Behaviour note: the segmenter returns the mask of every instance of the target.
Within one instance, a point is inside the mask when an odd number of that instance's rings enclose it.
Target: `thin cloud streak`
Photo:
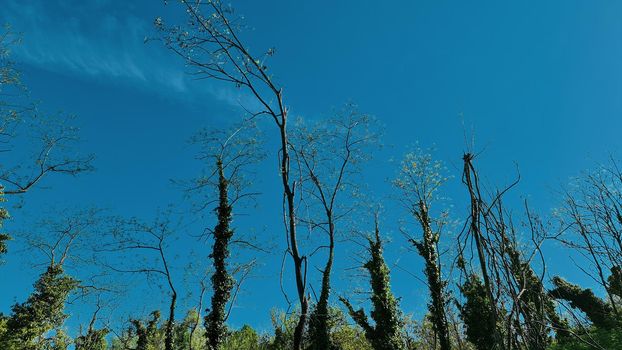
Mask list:
[[[83,2],[68,1],[70,3],[56,4],[41,1],[21,2],[6,0],[6,4],[0,16],[0,21],[12,25],[15,30],[23,34],[24,42],[13,50],[16,60],[47,70],[94,79],[105,78],[132,84],[159,93],[187,98],[195,98],[208,96],[234,106],[247,103],[250,99],[239,92],[228,88],[217,88],[203,81],[199,87],[193,83],[183,69],[182,62],[156,43],[152,42],[145,43],[145,38],[153,33],[150,22],[132,14],[130,6],[122,9],[122,15],[109,11],[105,11],[106,15],[86,21],[89,16],[75,16],[79,12],[92,13],[101,13],[101,8],[107,9],[113,7],[107,1]]]

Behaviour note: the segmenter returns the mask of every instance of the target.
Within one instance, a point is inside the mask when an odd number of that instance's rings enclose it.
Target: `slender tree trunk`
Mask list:
[[[192,326],[189,337],[190,337],[189,346],[189,350],[194,350],[193,342],[194,336],[199,325],[201,318],[201,313],[203,305],[203,298],[205,291],[205,286],[202,281],[201,284],[201,289],[199,297],[199,302],[197,308],[197,316],[195,321],[193,325]]]
[[[174,329],[175,311],[177,296],[177,294],[174,290],[171,295],[171,299],[169,309],[169,315],[166,326],[165,333],[165,350],[173,350],[174,342]]]
[[[285,199],[287,207],[289,239],[289,247],[294,265],[297,292],[300,305],[300,317],[294,331],[294,350],[300,350],[302,347],[303,334],[307,319],[309,306],[306,294],[306,266],[303,267],[303,263],[306,263],[306,258],[301,255],[298,249],[295,204],[295,183],[290,186],[290,165],[289,144],[287,132],[287,110],[282,110],[281,120],[278,124],[280,130],[281,148],[281,176]],[[282,95],[279,92],[279,101]]]
[[[331,286],[331,274],[333,265],[335,244],[334,237],[334,224],[332,220],[332,213],[328,213],[329,237],[329,249],[328,258],[324,269],[322,272],[322,283],[320,296],[316,307],[311,318],[312,326],[310,323],[310,328],[313,328],[312,340],[312,345],[311,349],[316,350],[323,350],[330,349],[330,333],[328,324],[329,314],[329,307],[328,309]]]

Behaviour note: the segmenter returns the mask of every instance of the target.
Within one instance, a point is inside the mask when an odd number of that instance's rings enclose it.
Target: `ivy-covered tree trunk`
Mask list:
[[[169,306],[169,316],[165,328],[165,350],[174,350],[175,332],[175,310],[177,298],[177,293],[173,289]]]
[[[230,275],[227,268],[227,260],[230,256],[229,245],[231,239],[233,235],[233,231],[230,227],[232,216],[232,208],[229,202],[228,195],[228,182],[224,174],[222,159],[217,161],[217,167],[219,179],[218,187],[219,193],[219,203],[217,210],[218,222],[213,232],[214,238],[214,242],[212,252],[210,255],[214,262],[215,271],[211,278],[213,291],[213,295],[211,301],[211,307],[208,314],[205,318],[207,345],[208,349],[213,350],[218,350],[219,346],[224,342],[226,336],[227,330],[225,323],[226,315],[226,306],[230,298],[233,285],[233,279]]]
[[[425,261],[425,273],[427,280],[431,298],[431,302],[429,306],[429,311],[434,329],[439,341],[439,346],[441,350],[450,350],[451,346],[449,334],[449,328],[445,310],[446,302],[444,292],[444,282],[442,281],[437,249],[438,235],[433,232],[428,209],[424,202],[420,200],[419,204],[418,219],[421,225],[423,232],[423,237],[422,241],[411,240]]]
[[[348,310],[351,317],[360,327],[364,329],[366,337],[371,344],[374,350],[401,350],[405,348],[401,333],[402,331],[403,323],[398,306],[398,302],[391,290],[390,283],[390,271],[384,260],[382,244],[379,232],[378,225],[376,224],[375,234],[373,239],[369,238],[370,259],[364,264],[364,268],[369,272],[372,292],[371,300],[373,309],[371,312],[371,317],[375,323],[374,327],[370,324],[366,315],[363,309],[355,310],[349,301],[344,298],[340,298]]]
[[[329,215],[329,249],[328,258],[324,269],[322,272],[322,283],[320,296],[314,310],[309,319],[309,328],[310,350],[326,350],[335,348],[333,347],[330,339],[329,314],[329,299],[331,287],[331,275],[334,258],[334,250],[335,246],[334,237],[334,224],[332,221],[332,215]]]

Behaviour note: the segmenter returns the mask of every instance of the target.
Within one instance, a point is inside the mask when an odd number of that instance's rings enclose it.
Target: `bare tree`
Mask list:
[[[74,175],[92,169],[91,163],[93,155],[81,156],[71,150],[78,140],[78,129],[73,125],[73,118],[61,115],[51,116],[45,116],[39,110],[36,104],[31,102],[25,86],[21,82],[20,72],[16,68],[10,58],[10,49],[19,42],[19,38],[8,27],[0,35],[0,152],[4,157],[4,161],[0,165],[0,180],[3,184],[5,194],[23,194],[39,183],[49,173],[60,173]]]
[[[169,213],[163,213],[152,223],[145,223],[138,219],[120,220],[113,231],[113,241],[105,243],[97,252],[101,253],[110,252],[115,255],[111,258],[114,262],[104,262],[105,266],[116,272],[122,273],[141,274],[147,277],[158,277],[163,279],[168,290],[169,298],[168,314],[165,327],[165,350],[173,350],[174,340],[175,313],[178,294],[170,258],[167,254],[170,242],[178,226],[172,220]],[[146,262],[140,262],[133,258],[137,254],[146,258]],[[120,267],[120,265],[129,267]]]
[[[560,242],[572,251],[571,257],[579,270],[591,279],[596,285],[601,287],[605,294],[605,299],[598,298],[591,289],[579,287],[559,277],[552,278],[554,287],[549,294],[559,301],[571,316],[574,330],[568,329],[567,334],[578,341],[594,348],[604,348],[597,340],[592,338],[589,330],[590,324],[600,329],[608,330],[617,327],[622,321],[621,309],[622,291],[622,209],[622,174],[616,161],[612,158],[609,164],[599,166],[596,170],[586,172],[572,181],[570,186],[562,193],[563,204],[556,212],[556,217],[562,228],[562,232],[547,237]]]
[[[200,288],[196,310],[196,317],[193,323],[192,323],[189,335],[189,350],[194,350],[193,340],[195,336],[196,332],[199,327],[201,318],[201,314],[203,307],[203,302],[204,296],[207,286],[203,278],[200,282]]]
[[[90,262],[91,251],[95,245],[96,240],[102,235],[104,218],[102,210],[94,208],[74,210],[68,209],[53,209],[43,214],[47,216],[39,220],[29,229],[19,233],[24,238],[26,247],[23,252],[29,252],[36,255],[34,259],[35,265],[64,265],[68,262],[74,267],[81,267]]]
[[[356,106],[348,105],[341,111],[337,112],[335,117],[328,120],[319,121],[316,125],[308,127],[300,122],[292,136],[292,149],[296,162],[296,167],[300,174],[300,188],[302,200],[306,205],[307,217],[300,220],[309,226],[310,231],[318,231],[327,236],[328,244],[321,244],[314,252],[327,249],[327,257],[321,272],[322,277],[319,297],[310,318],[309,329],[310,342],[313,349],[330,349],[329,310],[329,299],[331,291],[331,275],[334,263],[337,228],[337,223],[354,214],[356,204],[353,200],[358,188],[356,175],[360,173],[362,162],[370,157],[370,147],[377,139],[377,132],[370,130],[370,117],[357,111]]]
[[[7,28],[0,34],[0,153],[3,157],[0,163],[0,201],[4,200],[3,196],[24,194],[40,183],[48,175],[53,173],[73,175],[92,170],[93,155],[81,155],[73,150],[78,141],[78,129],[73,125],[73,118],[60,115],[50,116],[42,115],[35,104],[31,102],[25,86],[21,82],[19,73],[10,58],[10,48],[19,42],[19,38]],[[0,234],[0,254],[6,253],[6,241],[10,239],[10,235]],[[0,221],[9,217],[6,209],[0,208]]]
[[[622,292],[622,277],[620,273],[622,266],[622,174],[616,161],[612,159],[610,165],[604,165],[595,171],[586,173],[574,181],[571,188],[564,192],[564,204],[557,212],[557,216],[565,230],[562,234],[553,237],[581,254],[590,265],[586,267],[579,265],[580,270],[585,273],[604,289],[607,294],[607,298],[613,313],[617,316],[621,315],[620,307],[616,300],[616,296],[620,299]]]
[[[297,231],[296,197],[297,183],[291,176],[290,161],[290,145],[288,131],[288,109],[284,100],[283,89],[275,81],[266,64],[266,59],[274,54],[274,49],[269,49],[262,54],[254,55],[238,34],[241,28],[239,19],[234,14],[232,8],[224,5],[219,1],[181,0],[189,16],[186,26],[166,27],[160,17],[155,22],[157,28],[161,30],[165,45],[184,59],[189,66],[193,68],[196,77],[222,81],[243,89],[252,96],[255,106],[244,106],[252,117],[267,116],[273,121],[278,132],[279,146],[279,169],[283,191],[284,221],[288,251],[294,266],[295,281],[300,310],[300,316],[294,334],[294,349],[301,349],[304,329],[307,321],[309,307],[309,301],[307,293],[307,257],[300,252]]]

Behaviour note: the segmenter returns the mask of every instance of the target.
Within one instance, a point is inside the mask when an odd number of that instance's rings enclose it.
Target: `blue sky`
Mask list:
[[[622,3],[615,1],[480,2],[473,4],[455,1],[371,1],[307,2],[284,1],[240,2],[232,3],[251,28],[243,34],[252,51],[277,47],[271,68],[285,90],[286,102],[294,115],[312,119],[325,116],[348,101],[358,103],[360,110],[374,115],[385,128],[384,146],[365,175],[374,195],[388,208],[399,209],[388,198],[391,189],[386,180],[395,175],[396,163],[409,145],[433,146],[456,179],[446,187],[459,219],[466,203],[459,184],[460,158],[469,145],[463,134],[473,135],[485,181],[497,187],[512,181],[517,163],[523,179],[513,195],[526,197],[545,214],[556,205],[555,191],[571,177],[620,151],[622,144]],[[97,154],[95,173],[80,177],[47,179],[43,188],[29,194],[8,230],[36,218],[41,207],[99,205],[130,216],[151,217],[158,207],[182,203],[182,195],[168,180],[193,177],[201,168],[186,140],[201,127],[220,126],[242,115],[237,103],[249,100],[244,93],[212,81],[192,81],[184,72],[184,64],[156,42],[144,40],[155,35],[151,22],[159,16],[172,23],[181,19],[184,11],[172,0],[165,6],[163,1],[30,1],[2,0],[1,22],[7,22],[23,35],[23,43],[13,52],[32,94],[46,111],[62,111],[79,116],[84,151]],[[261,256],[262,265],[245,287],[231,324],[250,323],[267,328],[270,307],[286,307],[277,280],[281,254]],[[256,180],[263,193],[255,216],[238,218],[238,230],[253,231],[277,245],[283,245],[279,216],[278,180],[270,157]],[[38,271],[29,267],[27,259],[13,255],[2,269],[13,288],[2,288],[0,310],[7,310],[12,302],[25,298]],[[397,267],[393,274],[395,290],[407,312],[420,313],[424,308],[424,286]],[[384,232],[392,239],[387,248],[388,261],[418,274],[421,265],[414,253],[405,250],[396,222],[383,222]],[[357,264],[346,256],[352,252],[350,246],[340,251],[337,291],[346,293],[352,280],[345,268]],[[551,265],[564,275],[569,261],[551,248]],[[180,254],[197,243],[186,237],[173,249]],[[128,295],[135,309],[116,313],[144,311],[143,299]],[[203,224],[191,218],[187,231],[200,230]],[[72,317],[79,321],[83,309],[75,306]]]

